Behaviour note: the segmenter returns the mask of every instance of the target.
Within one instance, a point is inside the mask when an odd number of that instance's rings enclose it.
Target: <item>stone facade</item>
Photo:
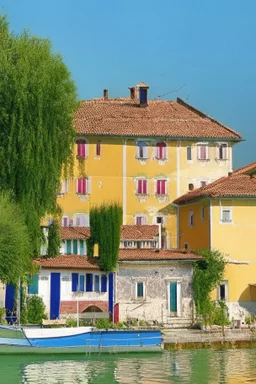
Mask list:
[[[119,263],[119,269],[117,275],[116,301],[119,305],[119,320],[124,321],[128,319],[135,319],[164,324],[168,324],[172,320],[177,319],[177,322],[183,319],[192,319],[193,311],[192,289],[191,285],[193,271],[191,262],[168,261],[168,262],[151,261],[142,263],[134,262]],[[170,307],[170,283],[177,282],[177,312],[171,312]],[[136,295],[137,283],[143,282],[144,286],[144,296],[138,298]]]

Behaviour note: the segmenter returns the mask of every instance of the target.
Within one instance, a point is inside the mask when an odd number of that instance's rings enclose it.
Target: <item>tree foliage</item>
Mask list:
[[[0,280],[7,283],[17,284],[19,277],[25,277],[25,274],[32,269],[31,257],[32,255],[32,250],[30,238],[24,216],[17,203],[13,202],[9,194],[1,192],[0,195]]]
[[[122,207],[115,203],[113,204],[103,204],[98,207],[93,207],[90,211],[90,230],[91,236],[88,242],[88,254],[93,257],[93,248],[94,244],[99,244],[99,257],[101,268],[106,271],[112,271],[116,269],[118,258],[120,242],[120,237],[122,221]]]
[[[50,40],[34,37],[27,30],[19,35],[10,32],[6,17],[0,15],[0,128],[0,183],[3,189],[12,191],[15,199],[19,203],[24,214],[33,245],[34,253],[38,254],[41,239],[40,220],[46,213],[53,213],[57,211],[56,195],[63,170],[66,173],[72,164],[72,156],[74,132],[73,125],[74,112],[77,106],[76,95],[76,89],[69,72],[60,55],[53,52]]]
[[[203,257],[203,259],[195,263],[193,277],[193,287],[194,297],[197,314],[198,315],[206,316],[212,312],[213,308],[213,304],[210,298],[210,293],[218,286],[220,282],[223,278],[225,267],[225,263],[223,255],[217,250],[201,250],[195,252]]]
[[[48,243],[47,256],[52,258],[59,254],[60,244],[60,238],[59,227],[56,221],[54,219],[52,223],[49,227],[48,232]]]

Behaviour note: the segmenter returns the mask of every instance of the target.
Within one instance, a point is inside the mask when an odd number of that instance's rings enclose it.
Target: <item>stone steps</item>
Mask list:
[[[189,318],[170,317],[169,317],[167,319],[167,324],[166,322],[165,327],[166,329],[170,328],[173,329],[184,328],[188,328],[191,326],[192,322],[193,321]]]

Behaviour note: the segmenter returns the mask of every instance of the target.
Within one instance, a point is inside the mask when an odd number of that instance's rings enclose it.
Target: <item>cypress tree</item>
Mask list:
[[[3,190],[11,190],[16,201],[20,206],[25,218],[33,248],[34,255],[38,255],[41,240],[40,219],[47,214],[53,214],[58,211],[56,197],[63,169],[65,176],[72,168],[72,157],[74,135],[73,122],[74,111],[77,107],[76,94],[76,89],[69,72],[60,55],[53,52],[51,44],[49,40],[32,36],[29,32],[25,31],[19,35],[10,32],[6,17],[0,15],[0,140],[0,184]]]
[[[95,243],[99,244],[99,255],[100,265],[103,270],[108,271],[114,271],[117,266],[120,242],[120,237],[122,221],[122,207],[115,203],[111,204],[103,204],[98,207],[93,207],[90,211],[90,230],[91,236],[88,242],[88,253],[91,257],[93,254],[93,247]]]

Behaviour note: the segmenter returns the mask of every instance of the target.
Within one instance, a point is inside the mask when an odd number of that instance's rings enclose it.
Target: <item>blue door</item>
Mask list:
[[[173,312],[177,312],[177,282],[174,282],[170,283],[170,311]]]
[[[60,273],[51,273],[50,293],[50,319],[53,320],[57,319],[59,317],[60,309]]]

